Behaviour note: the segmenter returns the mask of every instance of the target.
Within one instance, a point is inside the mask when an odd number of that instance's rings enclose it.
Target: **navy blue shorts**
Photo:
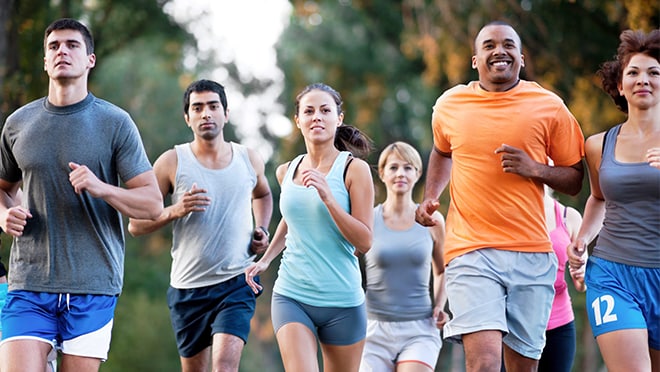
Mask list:
[[[178,350],[180,355],[187,358],[192,357],[211,345],[214,334],[221,333],[234,335],[246,342],[250,329],[250,322],[255,309],[257,295],[246,285],[244,273],[229,280],[218,284],[205,287],[188,289],[177,289],[170,286],[167,292],[167,300]],[[259,278],[255,276],[255,281],[259,283]]]

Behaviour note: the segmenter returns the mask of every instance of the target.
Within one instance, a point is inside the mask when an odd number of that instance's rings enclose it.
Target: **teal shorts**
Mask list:
[[[533,253],[501,250],[489,248],[482,248],[452,259],[445,270],[449,308],[452,315],[451,319],[444,327],[443,337],[448,341],[461,342],[463,334],[489,330],[499,330],[504,334],[503,342],[512,349],[523,356],[539,360],[545,344],[545,333],[554,296],[554,285],[557,269],[557,258],[555,252],[543,253]]]

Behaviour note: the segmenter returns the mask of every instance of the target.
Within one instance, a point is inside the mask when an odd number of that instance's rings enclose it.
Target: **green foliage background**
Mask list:
[[[620,31],[629,28],[658,29],[660,10],[658,3],[644,0],[506,0],[456,1],[434,0],[293,0],[290,21],[277,46],[278,64],[286,77],[280,100],[291,117],[295,95],[307,84],[323,80],[343,94],[347,122],[360,128],[372,138],[378,150],[394,140],[411,142],[426,158],[433,144],[430,128],[431,106],[443,90],[477,78],[469,63],[474,35],[483,24],[498,18],[514,24],[522,38],[526,63],[524,78],[537,81],[562,96],[589,136],[624,119],[600,88],[595,72],[600,64],[614,55]],[[47,93],[47,78],[43,70],[43,30],[54,18],[77,17],[90,25],[96,39],[97,66],[91,75],[90,91],[128,110],[139,125],[148,154],[152,160],[169,147],[193,138],[182,120],[181,96],[185,86],[223,63],[197,54],[195,39],[161,10],[170,0],[0,0],[0,119],[4,119],[18,107]],[[101,371],[177,371],[179,364],[165,299],[169,278],[171,231],[166,229],[142,238],[127,237],[125,286],[118,305],[109,360],[102,365]],[[241,371],[282,371],[281,363],[270,323],[270,290],[276,274],[277,263],[262,278],[266,291],[259,299],[248,344],[242,356]],[[603,366],[586,321],[584,295],[572,293],[578,330],[578,352],[574,371],[598,371]],[[266,168],[275,196],[280,192],[274,178],[274,166],[305,150],[298,133],[282,139],[267,131],[264,117],[258,133],[276,149]],[[445,343],[436,371],[462,371],[461,348]],[[240,86],[246,96],[270,87],[275,82],[239,79],[236,65],[224,64],[235,86]],[[561,197],[562,201],[581,211],[589,191],[587,182],[579,197]],[[182,58],[192,52],[200,59],[198,70],[186,70]],[[381,184],[377,181],[377,203],[385,197]],[[8,255],[10,241],[3,236],[3,255]],[[226,138],[241,140],[229,125]],[[217,7],[228,6],[231,1],[217,1]],[[447,194],[440,199],[446,213]],[[375,165],[377,151],[368,160]],[[273,225],[280,219],[276,210]]]

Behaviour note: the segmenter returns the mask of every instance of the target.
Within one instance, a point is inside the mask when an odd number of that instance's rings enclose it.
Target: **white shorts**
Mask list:
[[[426,319],[409,321],[391,322],[368,319],[366,339],[359,372],[369,372],[394,371],[397,364],[404,363],[417,363],[424,364],[434,371],[442,343],[439,330],[436,326],[432,317]]]

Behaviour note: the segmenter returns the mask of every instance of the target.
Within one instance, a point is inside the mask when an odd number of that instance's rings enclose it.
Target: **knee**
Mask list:
[[[501,371],[502,359],[501,353],[497,352],[491,352],[489,351],[485,352],[480,352],[470,356],[466,355],[466,371],[478,371],[499,372]]]

